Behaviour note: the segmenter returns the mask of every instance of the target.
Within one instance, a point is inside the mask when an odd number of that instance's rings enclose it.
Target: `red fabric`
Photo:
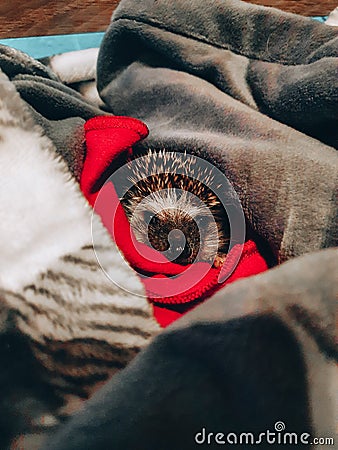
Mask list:
[[[237,245],[231,249],[222,268],[215,268],[206,263],[200,262],[185,266],[170,262],[160,253],[137,241],[133,235],[129,222],[119,201],[112,182],[104,183],[110,174],[109,169],[117,169],[119,164],[123,164],[132,153],[132,146],[137,142],[147,136],[148,132],[147,127],[141,122],[136,119],[125,117],[109,117],[105,116],[92,118],[85,125],[87,151],[80,182],[81,189],[91,205],[101,217],[104,224],[129,263],[138,272],[145,287],[148,299],[153,305],[154,315],[161,326],[165,327],[202,301],[209,297],[223,286],[241,278],[260,273],[268,268],[267,263],[259,252],[256,245],[253,241],[247,241],[243,246]]]

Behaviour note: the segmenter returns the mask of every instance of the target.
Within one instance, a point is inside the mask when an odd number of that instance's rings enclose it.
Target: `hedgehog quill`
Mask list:
[[[215,267],[221,266],[225,260],[229,244],[229,223],[225,209],[214,191],[210,186],[214,183],[214,176],[209,165],[201,168],[194,156],[171,152],[150,150],[144,155],[128,162],[127,167],[127,179],[132,185],[120,200],[130,223],[135,236],[138,241],[147,244],[156,250],[162,252],[173,262],[184,265],[199,261],[209,262]]]

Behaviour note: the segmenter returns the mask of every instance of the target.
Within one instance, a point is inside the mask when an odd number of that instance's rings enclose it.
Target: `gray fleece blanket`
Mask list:
[[[148,138],[137,145],[137,151],[150,147],[194,154],[211,162],[225,174],[239,194],[249,229],[260,239],[271,264],[281,264],[263,274],[233,283],[163,332],[146,316],[151,338],[135,347],[148,347],[105,385],[72,419],[46,438],[45,449],[161,449],[188,449],[236,444],[239,448],[302,445],[306,448],[324,448],[324,439],[335,439],[336,380],[335,305],[338,292],[337,253],[337,223],[338,68],[337,59],[338,29],[305,18],[233,0],[155,1],[122,0],[113,17],[98,54],[96,82],[92,71],[82,70],[79,60],[70,72],[62,56],[36,61],[12,49],[1,47],[0,67],[9,80],[4,81],[1,96],[2,155],[10,151],[10,136],[15,127],[26,130],[34,126],[48,151],[58,156],[53,163],[70,173],[60,192],[52,193],[44,181],[39,189],[46,197],[32,191],[34,205],[52,201],[63,214],[56,226],[66,233],[76,211],[81,232],[73,245],[70,238],[56,252],[54,243],[46,240],[52,255],[40,257],[40,247],[27,246],[27,236],[13,248],[25,249],[30,270],[25,272],[15,258],[8,270],[8,258],[3,258],[1,283],[2,359],[9,369],[0,376],[3,399],[0,403],[4,448],[17,434],[29,432],[31,408],[21,410],[20,403],[38,404],[39,415],[58,412],[55,400],[46,400],[51,384],[46,373],[39,369],[49,367],[33,345],[47,346],[53,358],[53,342],[63,343],[66,354],[71,340],[91,337],[87,320],[78,309],[76,321],[71,319],[72,310],[61,318],[67,325],[67,333],[57,327],[53,316],[53,331],[49,335],[36,315],[35,299],[26,297],[32,284],[50,306],[44,283],[49,272],[67,255],[88,250],[90,234],[86,205],[75,194],[85,155],[83,123],[97,114],[129,115],[143,120],[151,130]],[[0,169],[4,180],[0,209],[13,211],[10,227],[3,221],[1,247],[6,249],[15,236],[7,231],[20,218],[21,202],[8,203],[8,181],[20,176],[15,159]],[[36,155],[28,141],[26,168],[34,181],[48,165],[49,179],[57,178],[47,160],[35,165]],[[84,294],[90,308],[92,297],[73,287],[84,282],[76,268],[69,291],[62,290],[63,301],[82,304]],[[35,368],[29,383],[16,375],[23,365]],[[106,292],[103,302],[108,304],[112,296],[101,286],[108,281],[98,277],[95,281],[98,292]],[[79,377],[84,363],[77,368],[73,350],[65,358]],[[16,91],[21,96],[14,101],[31,125],[9,106]],[[130,269],[113,260],[117,270],[123,266],[135,287],[139,282]],[[17,338],[18,359],[5,349]],[[99,335],[105,345],[116,346],[113,338]],[[16,391],[6,398],[11,379],[15,380]],[[31,233],[37,240],[39,223],[33,221]],[[95,353],[90,368],[102,364]],[[19,403],[13,413],[11,406],[19,391]],[[72,202],[62,207],[68,191],[75,207]],[[30,309],[19,309],[24,301],[30,303]],[[24,449],[38,445],[27,440]],[[100,97],[89,95],[96,86]],[[56,228],[52,220],[45,232]],[[21,317],[29,311],[29,324]],[[8,121],[8,110],[17,120]]]

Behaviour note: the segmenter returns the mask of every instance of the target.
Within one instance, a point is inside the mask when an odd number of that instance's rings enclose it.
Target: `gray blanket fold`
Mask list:
[[[301,434],[307,432],[313,436],[333,436],[335,425],[334,411],[335,403],[333,392],[336,386],[334,376],[334,302],[331,302],[338,288],[337,251],[332,249],[296,259],[266,273],[231,285],[176,323],[160,336],[123,372],[118,375],[88,403],[86,409],[73,418],[45,448],[51,450],[109,449],[162,450],[199,448],[194,437],[205,428],[207,432],[229,434],[254,433],[253,448],[269,448],[269,444],[265,439],[258,445],[258,433],[269,430],[275,433],[274,424],[282,420],[287,431]],[[313,264],[319,265],[322,269],[312,272]],[[296,448],[287,441],[282,448]],[[221,447],[212,440],[210,448]],[[252,448],[240,444],[237,448]]]
[[[83,125],[86,119],[105,113],[89,102],[74,90],[62,83],[58,78],[48,67],[17,50],[0,45],[0,68],[13,83],[16,89],[27,103],[36,122],[43,127],[45,133],[53,142],[59,154],[64,157],[70,170],[77,179],[80,175],[84,157],[84,136]]]
[[[136,7],[133,1],[122,2],[114,15],[101,47],[98,62],[98,89],[113,113],[119,115],[131,115],[145,121],[150,129],[150,137],[140,146],[159,147],[201,155],[219,167],[234,185],[253,228],[267,239],[279,261],[327,246],[336,245],[336,237],[333,231],[336,205],[333,195],[337,185],[337,153],[323,142],[337,147],[337,86],[337,30],[307,19],[235,1],[185,2],[162,1],[146,1]],[[322,143],[296,131],[297,129],[319,139]],[[303,231],[306,222],[307,234]]]
[[[173,5],[170,1],[146,1],[136,8],[133,1],[122,2],[114,15],[113,21],[101,48],[98,71],[98,86],[103,92],[107,87],[108,83],[124,70],[132,77],[133,71],[127,67],[136,62],[147,66],[185,72],[207,81],[221,91],[279,121],[336,146],[338,134],[334,123],[337,119],[337,82],[336,62],[333,58],[337,56],[337,30],[304,18],[282,13],[277,10],[263,8],[236,1],[209,1],[207,8],[204,1],[199,0],[194,2],[178,1]]]
[[[81,59],[76,59],[75,75],[62,78],[62,67],[55,68],[55,56],[37,61],[14,49],[0,45],[0,143],[1,173],[0,218],[2,256],[0,265],[0,358],[9,369],[0,373],[0,447],[9,448],[9,442],[31,429],[27,422],[43,415],[55,425],[60,415],[52,387],[56,373],[64,371],[68,380],[64,387],[79,401],[78,392],[88,387],[68,384],[71,378],[101,381],[128,362],[147,343],[147,347],[88,401],[55,435],[40,431],[47,450],[184,450],[223,447],[214,440],[217,433],[254,433],[254,444],[237,443],[238,448],[272,448],[266,441],[257,443],[259,432],[277,432],[277,423],[283,422],[286,432],[311,435],[303,448],[327,449],[313,441],[314,437],[334,438],[337,382],[337,357],[335,317],[338,292],[337,251],[337,247],[338,127],[338,29],[309,19],[236,0],[122,0],[114,13],[101,46],[97,62],[97,80],[90,79],[95,72],[87,55],[81,80]],[[191,153],[211,162],[225,174],[239,195],[249,229],[278,266],[260,275],[233,282],[161,333],[148,304],[142,296],[143,287],[132,269],[121,261],[116,248],[103,232],[101,245],[118,276],[129,281],[132,293],[121,292],[100,270],[92,248],[91,211],[77,187],[86,155],[83,123],[92,117],[106,114],[133,116],[147,123],[149,136],[134,147],[137,153],[149,148]],[[35,434],[21,444],[24,450],[32,450],[38,447]],[[19,365],[7,351],[8,343],[17,349]],[[27,270],[23,269],[23,258],[12,259],[12,248],[27,259]],[[37,187],[29,189],[15,183],[19,178]],[[20,372],[33,361],[26,381]],[[144,338],[140,345],[134,334],[140,327]],[[94,383],[81,398],[92,395]],[[12,240],[17,229],[22,239]],[[103,102],[97,99],[95,84]],[[101,315],[97,302],[105,308]],[[115,368],[117,354],[122,358]]]

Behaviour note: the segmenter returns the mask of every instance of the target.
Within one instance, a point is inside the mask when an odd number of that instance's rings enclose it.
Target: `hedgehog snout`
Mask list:
[[[170,247],[175,247],[173,248],[177,251],[183,250],[185,246],[186,240],[184,233],[179,229],[174,229],[169,232],[168,236],[168,240],[170,245]]]
[[[172,261],[181,264],[188,264],[193,262],[198,252],[200,244],[200,237],[198,227],[194,219],[187,215],[182,216],[182,212],[178,212],[173,210],[170,211],[166,210],[157,214],[150,220],[148,230],[148,238],[150,243],[156,250],[161,251]]]
[[[169,232],[168,236],[169,248],[167,253],[170,260],[179,260],[188,258],[191,254],[190,248],[187,244],[187,239],[183,232],[179,229],[174,229]]]

